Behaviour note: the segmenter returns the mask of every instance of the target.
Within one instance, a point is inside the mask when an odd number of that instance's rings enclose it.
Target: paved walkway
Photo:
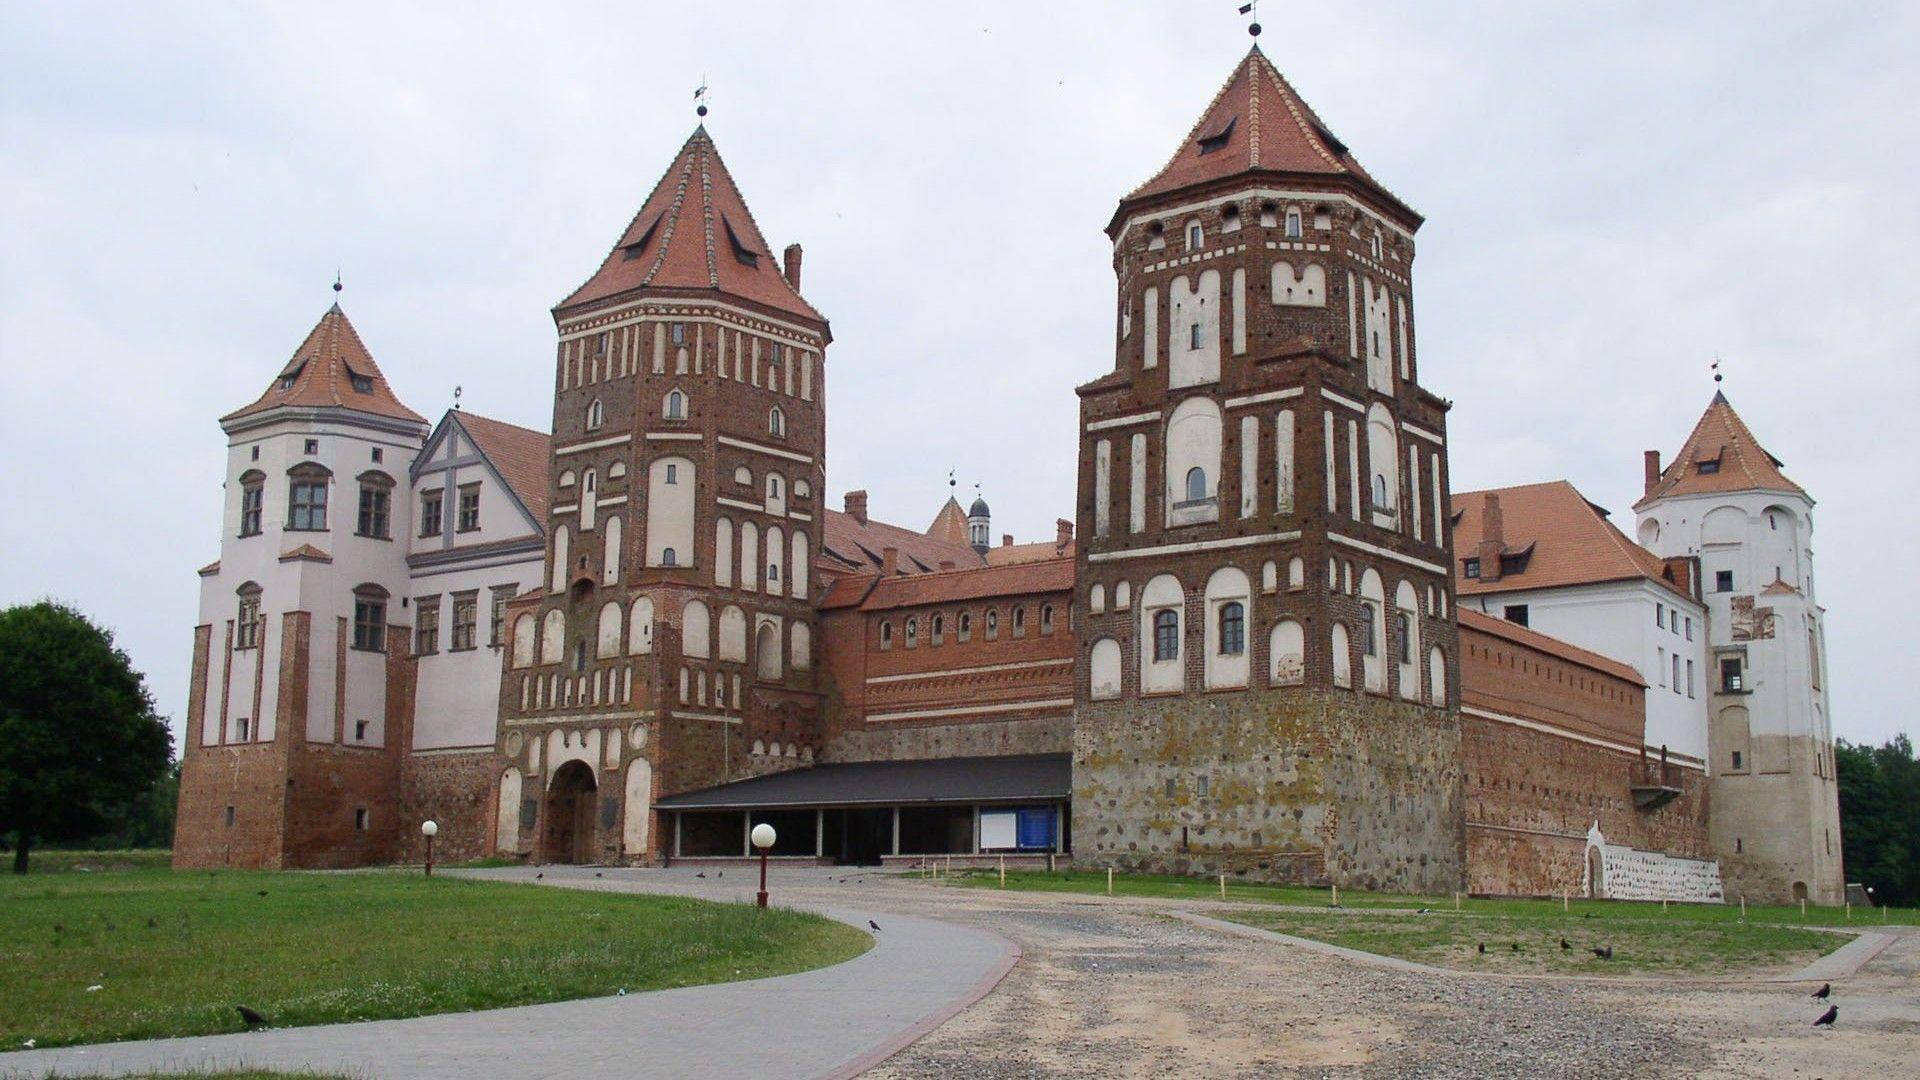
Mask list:
[[[759,980],[460,1014],[201,1037],[116,1043],[0,1055],[0,1077],[127,1073],[165,1068],[275,1067],[372,1077],[435,1080],[532,1080],[536,1078],[729,1077],[803,1078],[852,1076],[886,1058],[988,992],[1018,960],[1018,946],[993,932],[880,909],[810,903],[801,906],[863,929],[872,917],[882,926],[873,949],[852,961],[811,972]],[[751,900],[751,883],[699,878],[687,871],[605,871],[547,868],[545,883]],[[497,876],[532,877],[531,870]]]

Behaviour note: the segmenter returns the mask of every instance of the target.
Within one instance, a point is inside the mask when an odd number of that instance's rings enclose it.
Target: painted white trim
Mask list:
[[[1401,554],[1385,548],[1329,531],[1327,535],[1330,540],[1373,554],[1445,576],[1448,572],[1443,566]]]
[[[752,503],[723,496],[718,496],[715,501],[721,505],[755,512],[766,513],[764,504]]]
[[[864,681],[870,685],[971,674],[1035,668],[1073,664],[1074,660],[1069,657],[1035,661],[1018,662],[950,669],[932,672],[870,677]]]
[[[1328,390],[1323,387],[1319,392],[1322,398],[1331,402],[1344,406],[1350,410],[1364,414],[1366,410],[1362,404],[1352,400],[1332,391]]]
[[[1167,209],[1138,213],[1122,221],[1121,232],[1122,236],[1137,223],[1209,209],[1230,201],[1237,202],[1252,196],[1297,201],[1342,203],[1367,214],[1374,221],[1410,240],[1414,235],[1395,223],[1381,216],[1370,206],[1342,193],[1322,191],[1288,190],[1261,188],[1250,191],[1241,190],[1212,200],[1187,204]]]
[[[726,436],[718,436],[717,441],[721,444],[753,451],[810,465],[814,462],[811,456],[767,446]]]
[[[1272,542],[1284,542],[1298,540],[1302,534],[1297,530],[1290,530],[1276,533],[1165,545],[1144,548],[1089,554],[1088,562],[1102,562],[1204,551],[1237,548]]]
[[[812,515],[796,512],[789,512],[788,517],[794,520],[810,522],[813,520]]]
[[[552,506],[549,511],[550,514],[556,514],[573,513],[578,511],[578,503],[569,503]]]
[[[597,506],[602,509],[625,504],[627,500],[627,495],[623,494],[608,498],[598,499]]]
[[[495,751],[495,743],[478,744],[410,749],[409,754],[416,757],[439,756],[447,756],[459,754],[488,753]]]
[[[650,441],[699,441],[703,436],[698,432],[647,432],[644,437]]]
[[[1299,397],[1304,394],[1304,387],[1294,387],[1228,399],[1223,402],[1223,407],[1228,409]]]
[[[1108,419],[1087,424],[1085,429],[1088,433],[1155,421],[1161,419],[1162,413],[1158,410],[1149,412]]]
[[[633,309],[630,315],[609,317],[612,312],[600,310],[585,314],[558,327],[561,342],[568,342],[605,331],[652,322],[708,323],[747,332],[767,334],[766,330],[750,325],[744,326],[692,312],[702,308],[722,310],[747,320],[791,334],[797,342],[816,352],[822,345],[817,331],[754,311],[717,301],[683,299],[672,301],[653,301],[650,306]]]
[[[925,710],[889,713],[869,713],[865,718],[868,722],[945,717],[949,716],[1007,712],[1030,709],[1070,708],[1073,704],[1073,698],[1059,698],[1042,700],[930,710]]]
[[[554,450],[555,455],[562,455],[625,444],[630,442],[631,435],[622,434],[618,436],[560,447]]]
[[[743,723],[741,718],[714,714],[696,713],[678,709],[669,710],[671,716],[678,718],[702,720],[737,725]]]
[[[1439,435],[1425,430],[1409,423],[1402,422],[1401,427],[1407,433],[1428,441],[1436,445],[1444,445],[1444,439]]]

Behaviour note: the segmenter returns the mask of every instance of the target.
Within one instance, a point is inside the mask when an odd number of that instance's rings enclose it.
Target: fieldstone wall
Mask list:
[[[1462,887],[1465,861],[1458,714],[1361,693],[1272,690],[1082,704],[1074,733],[1074,843],[1076,864],[1166,873],[1231,873],[1241,878],[1440,894]]]

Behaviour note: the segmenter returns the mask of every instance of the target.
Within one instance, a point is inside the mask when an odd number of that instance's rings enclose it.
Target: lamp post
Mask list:
[[[425,859],[424,870],[426,877],[431,875],[433,863],[433,839],[439,829],[436,822],[430,819],[421,824],[421,832],[425,840]]]
[[[756,902],[758,907],[766,909],[768,897],[766,882],[768,854],[776,839],[776,831],[771,825],[763,822],[753,827],[750,834],[750,839],[753,846],[758,849],[760,858],[760,882]]]

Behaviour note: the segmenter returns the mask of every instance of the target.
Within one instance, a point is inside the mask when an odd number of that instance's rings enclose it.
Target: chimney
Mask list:
[[[1012,534],[1009,533],[1002,536],[1002,547],[1011,547],[1014,543],[1014,538]]]
[[[867,509],[868,493],[864,490],[848,491],[844,497],[844,512],[862,526],[868,525],[868,516]]]
[[[1502,511],[1498,494],[1489,492],[1485,498],[1481,513],[1481,536],[1477,550],[1480,567],[1480,580],[1487,582],[1499,581],[1500,577],[1500,557],[1505,548]]]
[[[800,244],[794,243],[785,247],[783,255],[783,271],[785,278],[789,284],[796,292],[800,291],[803,250]]]
[[[881,574],[889,578],[896,575],[898,571],[898,547],[888,546],[883,548]]]
[[[1066,519],[1056,519],[1056,546],[1063,549],[1073,542],[1074,523]]]
[[[1660,450],[1648,450],[1643,453],[1644,465],[1644,481],[1645,487],[1644,494],[1650,495],[1657,486],[1661,475]]]

